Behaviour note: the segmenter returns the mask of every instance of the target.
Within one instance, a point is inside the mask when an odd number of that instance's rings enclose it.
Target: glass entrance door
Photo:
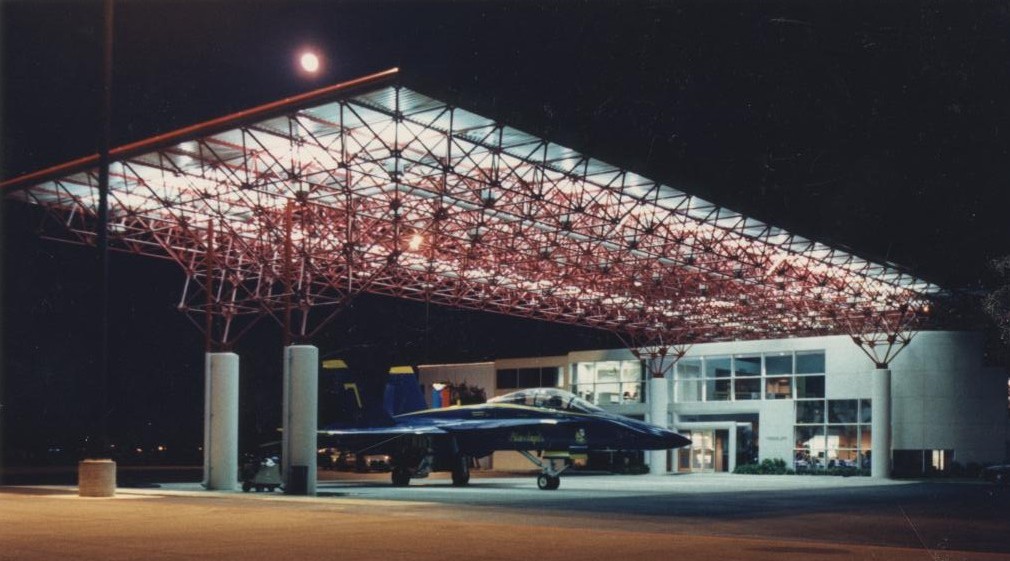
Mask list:
[[[691,471],[712,472],[715,467],[715,439],[714,430],[694,430],[690,432],[691,443],[690,450],[691,459],[690,461]]]

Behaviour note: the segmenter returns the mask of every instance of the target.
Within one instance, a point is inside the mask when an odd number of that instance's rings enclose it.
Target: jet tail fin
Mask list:
[[[341,361],[335,362],[328,368],[324,360],[319,396],[320,426],[341,426],[374,427],[390,426],[394,424],[393,416],[425,409],[427,405],[411,367],[393,367],[387,375],[365,375],[352,372]]]
[[[427,406],[413,369],[408,366],[392,367],[384,391],[384,407],[387,414],[393,416],[425,409]]]
[[[319,404],[319,426],[381,427],[395,424],[383,405],[383,392],[385,376],[369,376],[348,370],[345,366],[337,368],[327,368],[325,362],[320,381]]]

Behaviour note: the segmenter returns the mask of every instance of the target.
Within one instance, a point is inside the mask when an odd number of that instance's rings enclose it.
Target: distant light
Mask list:
[[[409,241],[408,244],[409,249],[416,252],[420,248],[424,241],[424,237],[419,234],[414,234]]]
[[[306,72],[314,74],[320,69],[320,59],[316,53],[308,51],[301,54],[299,61],[302,69]]]
[[[446,384],[437,382],[432,384],[432,388],[436,391],[442,391],[446,386]]]

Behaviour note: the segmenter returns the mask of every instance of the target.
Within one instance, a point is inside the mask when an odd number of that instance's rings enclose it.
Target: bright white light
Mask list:
[[[423,243],[424,239],[420,234],[414,234],[410,239],[408,243],[409,249],[413,251],[418,251]]]
[[[432,384],[432,386],[433,390],[438,391],[442,391],[446,386],[446,384],[437,382]]]
[[[318,71],[320,66],[319,56],[312,52],[304,52],[300,57],[299,61],[302,69],[309,73],[314,73]]]

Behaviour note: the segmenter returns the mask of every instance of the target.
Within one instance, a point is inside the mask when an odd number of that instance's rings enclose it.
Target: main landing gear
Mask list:
[[[452,482],[454,486],[464,486],[468,484],[470,477],[470,458],[467,456],[458,456],[455,460],[452,471]]]
[[[556,458],[546,457],[542,459],[535,456],[528,451],[520,450],[519,452],[542,470],[537,479],[537,485],[540,490],[555,490],[559,488],[560,484],[560,474],[571,465],[567,463],[566,458]]]
[[[410,485],[411,474],[410,470],[402,466],[397,466],[392,469],[391,473],[392,485],[401,487]]]
[[[427,458],[417,469],[413,470],[401,464],[394,465],[391,471],[391,480],[393,485],[398,487],[409,486],[411,478],[418,477],[426,477],[430,469],[430,462]],[[470,458],[467,456],[459,456],[454,461],[452,469],[452,484],[455,486],[464,486],[468,484],[470,479]]]

